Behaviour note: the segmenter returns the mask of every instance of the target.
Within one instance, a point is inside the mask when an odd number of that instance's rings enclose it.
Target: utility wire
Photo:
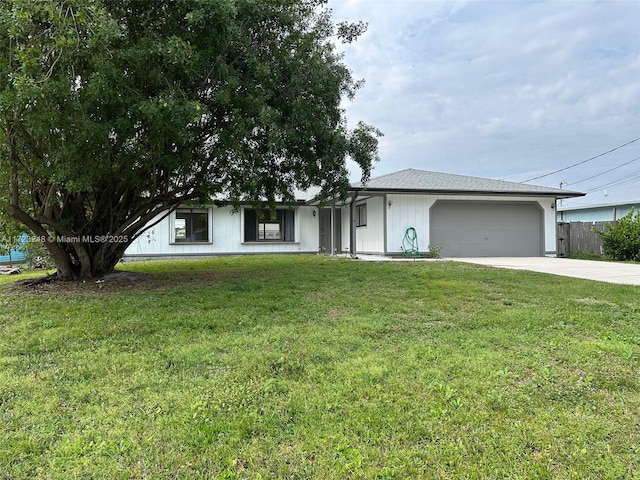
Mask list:
[[[571,182],[567,184],[572,186],[579,183],[596,178],[610,172],[627,165],[631,163],[640,159],[640,156],[631,160],[616,166],[610,169],[600,173],[584,179],[575,182]]]
[[[631,198],[636,202],[640,200],[640,196],[638,192],[637,185],[632,184],[619,187],[615,187],[612,189],[608,189],[607,196],[611,195],[617,198]]]
[[[557,170],[553,171],[549,173],[538,176],[525,180],[519,183],[524,183],[528,182],[542,178],[567,170],[576,166],[581,165],[588,162],[608,154],[640,140],[640,137],[638,137],[617,147],[587,159],[579,162]]]
[[[607,183],[594,188],[589,189],[586,193],[592,192],[608,187],[621,185],[635,180],[640,178],[640,172],[636,172],[636,173],[630,176],[629,175]]]
[[[623,185],[622,183],[611,188],[606,188],[604,195],[595,197],[594,198],[595,192],[584,192],[589,194],[585,197],[569,199],[563,201],[568,206],[576,207],[581,206],[593,206],[596,199],[603,202],[608,201],[612,203],[617,203],[624,202],[637,203],[640,201],[640,197],[637,184],[627,183],[629,184]],[[603,193],[601,189],[599,193]]]

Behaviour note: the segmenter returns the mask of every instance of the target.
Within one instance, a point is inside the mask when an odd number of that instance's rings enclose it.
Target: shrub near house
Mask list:
[[[622,261],[627,260],[640,261],[640,211],[636,210],[632,208],[628,214],[618,220],[616,224],[609,226],[606,230],[602,231],[595,230],[602,240],[604,254],[616,260]]]

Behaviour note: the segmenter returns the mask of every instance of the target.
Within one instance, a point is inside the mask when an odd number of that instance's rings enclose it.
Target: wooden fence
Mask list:
[[[557,225],[557,252],[558,256],[566,256],[574,254],[602,254],[602,243],[599,235],[597,235],[593,230],[606,230],[607,226],[613,224],[613,222],[559,222]]]

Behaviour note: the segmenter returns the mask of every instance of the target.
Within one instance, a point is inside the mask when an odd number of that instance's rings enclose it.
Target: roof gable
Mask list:
[[[360,182],[352,185],[353,190],[423,192],[446,193],[508,194],[516,194],[521,195],[526,194],[550,196],[561,198],[584,196],[584,193],[521,183],[452,174],[414,169],[406,169],[400,171],[372,178],[364,185]]]

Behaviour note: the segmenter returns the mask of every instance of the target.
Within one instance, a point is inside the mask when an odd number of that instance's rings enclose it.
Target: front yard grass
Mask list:
[[[258,256],[185,261],[132,263],[119,268],[134,273],[100,283],[88,282],[71,287],[53,285],[26,291],[2,278],[0,293],[0,479],[57,478],[249,478],[396,479],[413,478],[574,478],[621,479],[640,478],[640,288],[450,262],[362,262],[318,256]]]

